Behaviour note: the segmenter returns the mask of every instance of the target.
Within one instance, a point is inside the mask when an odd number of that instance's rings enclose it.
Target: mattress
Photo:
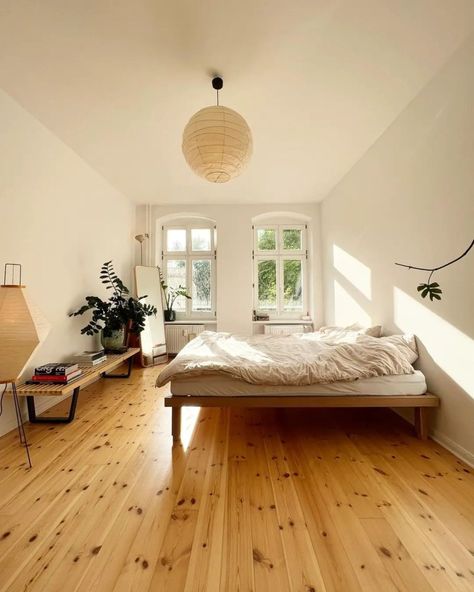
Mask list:
[[[252,384],[234,378],[221,375],[211,375],[171,381],[171,391],[172,395],[211,396],[272,396],[305,395],[310,396],[371,395],[383,396],[398,395],[421,395],[427,391],[425,377],[420,371],[416,371],[412,374],[384,376],[348,381],[341,381],[324,384],[317,384],[298,386],[272,386]]]

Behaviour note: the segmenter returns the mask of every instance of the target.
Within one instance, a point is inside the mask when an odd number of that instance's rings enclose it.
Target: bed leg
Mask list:
[[[181,407],[172,407],[172,432],[173,442],[179,442],[181,438]]]
[[[418,439],[425,440],[428,438],[428,417],[429,409],[426,407],[416,407],[415,410],[415,428]]]

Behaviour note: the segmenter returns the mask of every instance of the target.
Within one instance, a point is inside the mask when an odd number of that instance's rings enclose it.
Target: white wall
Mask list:
[[[2,274],[4,262],[17,262],[23,264],[23,281],[27,286],[31,296],[52,325],[51,332],[30,363],[29,369],[38,363],[65,360],[68,356],[93,344],[92,338],[80,336],[80,328],[85,324],[83,318],[69,319],[67,313],[80,305],[85,295],[102,293],[98,278],[99,267],[106,260],[113,259],[117,271],[124,281],[129,282],[131,274],[135,209],[124,196],[116,191],[86,163],[6,94],[0,91],[0,263]],[[5,396],[4,414],[0,419],[0,434],[12,429],[15,424],[10,398]],[[52,404],[51,398],[46,398],[38,407]]]
[[[191,216],[204,216],[215,221],[217,228],[217,310],[218,330],[245,333],[252,333],[253,290],[252,288],[253,266],[251,255],[253,242],[252,233],[252,219],[261,214],[274,212],[286,212],[304,216],[307,220],[309,232],[311,237],[310,254],[313,263],[311,271],[310,310],[316,323],[322,321],[322,288],[321,283],[319,239],[320,235],[319,204],[262,204],[254,205],[153,206],[147,216],[147,206],[139,207],[137,215],[137,232],[148,232],[152,235],[150,243],[150,251],[153,255],[159,247],[157,243],[156,221],[166,216],[187,214]],[[151,259],[148,263],[159,264],[159,260]]]
[[[457,264],[441,271],[435,276],[444,292],[442,301],[433,303],[421,299],[416,292],[417,283],[426,281],[427,274],[395,267],[394,261],[426,267],[441,265],[461,253],[474,237],[474,38],[471,37],[331,193],[322,204],[322,229],[326,318],[327,322],[354,320],[382,322],[387,332],[415,332],[420,342],[420,367],[427,377],[429,389],[441,397],[442,404],[434,419],[434,436],[473,463],[474,459],[474,306],[474,252]]]

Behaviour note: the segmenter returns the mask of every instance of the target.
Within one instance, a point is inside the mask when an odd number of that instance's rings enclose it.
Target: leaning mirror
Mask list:
[[[166,355],[166,347],[165,330],[163,314],[162,294],[158,267],[135,266],[135,281],[137,297],[146,296],[143,302],[153,305],[157,308],[157,314],[146,318],[145,323],[145,327],[140,336],[140,343],[142,355],[142,366],[150,366],[163,361],[162,356]]]

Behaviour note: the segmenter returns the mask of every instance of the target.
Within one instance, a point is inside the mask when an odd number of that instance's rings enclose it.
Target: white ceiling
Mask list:
[[[355,164],[471,32],[474,21],[474,3],[470,0],[0,0],[0,86],[118,189],[138,203],[205,203],[308,202],[321,200]],[[250,124],[254,139],[254,156],[242,176],[226,184],[211,184],[195,176],[188,168],[181,153],[181,132],[192,113],[216,100],[210,85],[210,74],[220,72],[225,80],[220,102],[240,112]]]

